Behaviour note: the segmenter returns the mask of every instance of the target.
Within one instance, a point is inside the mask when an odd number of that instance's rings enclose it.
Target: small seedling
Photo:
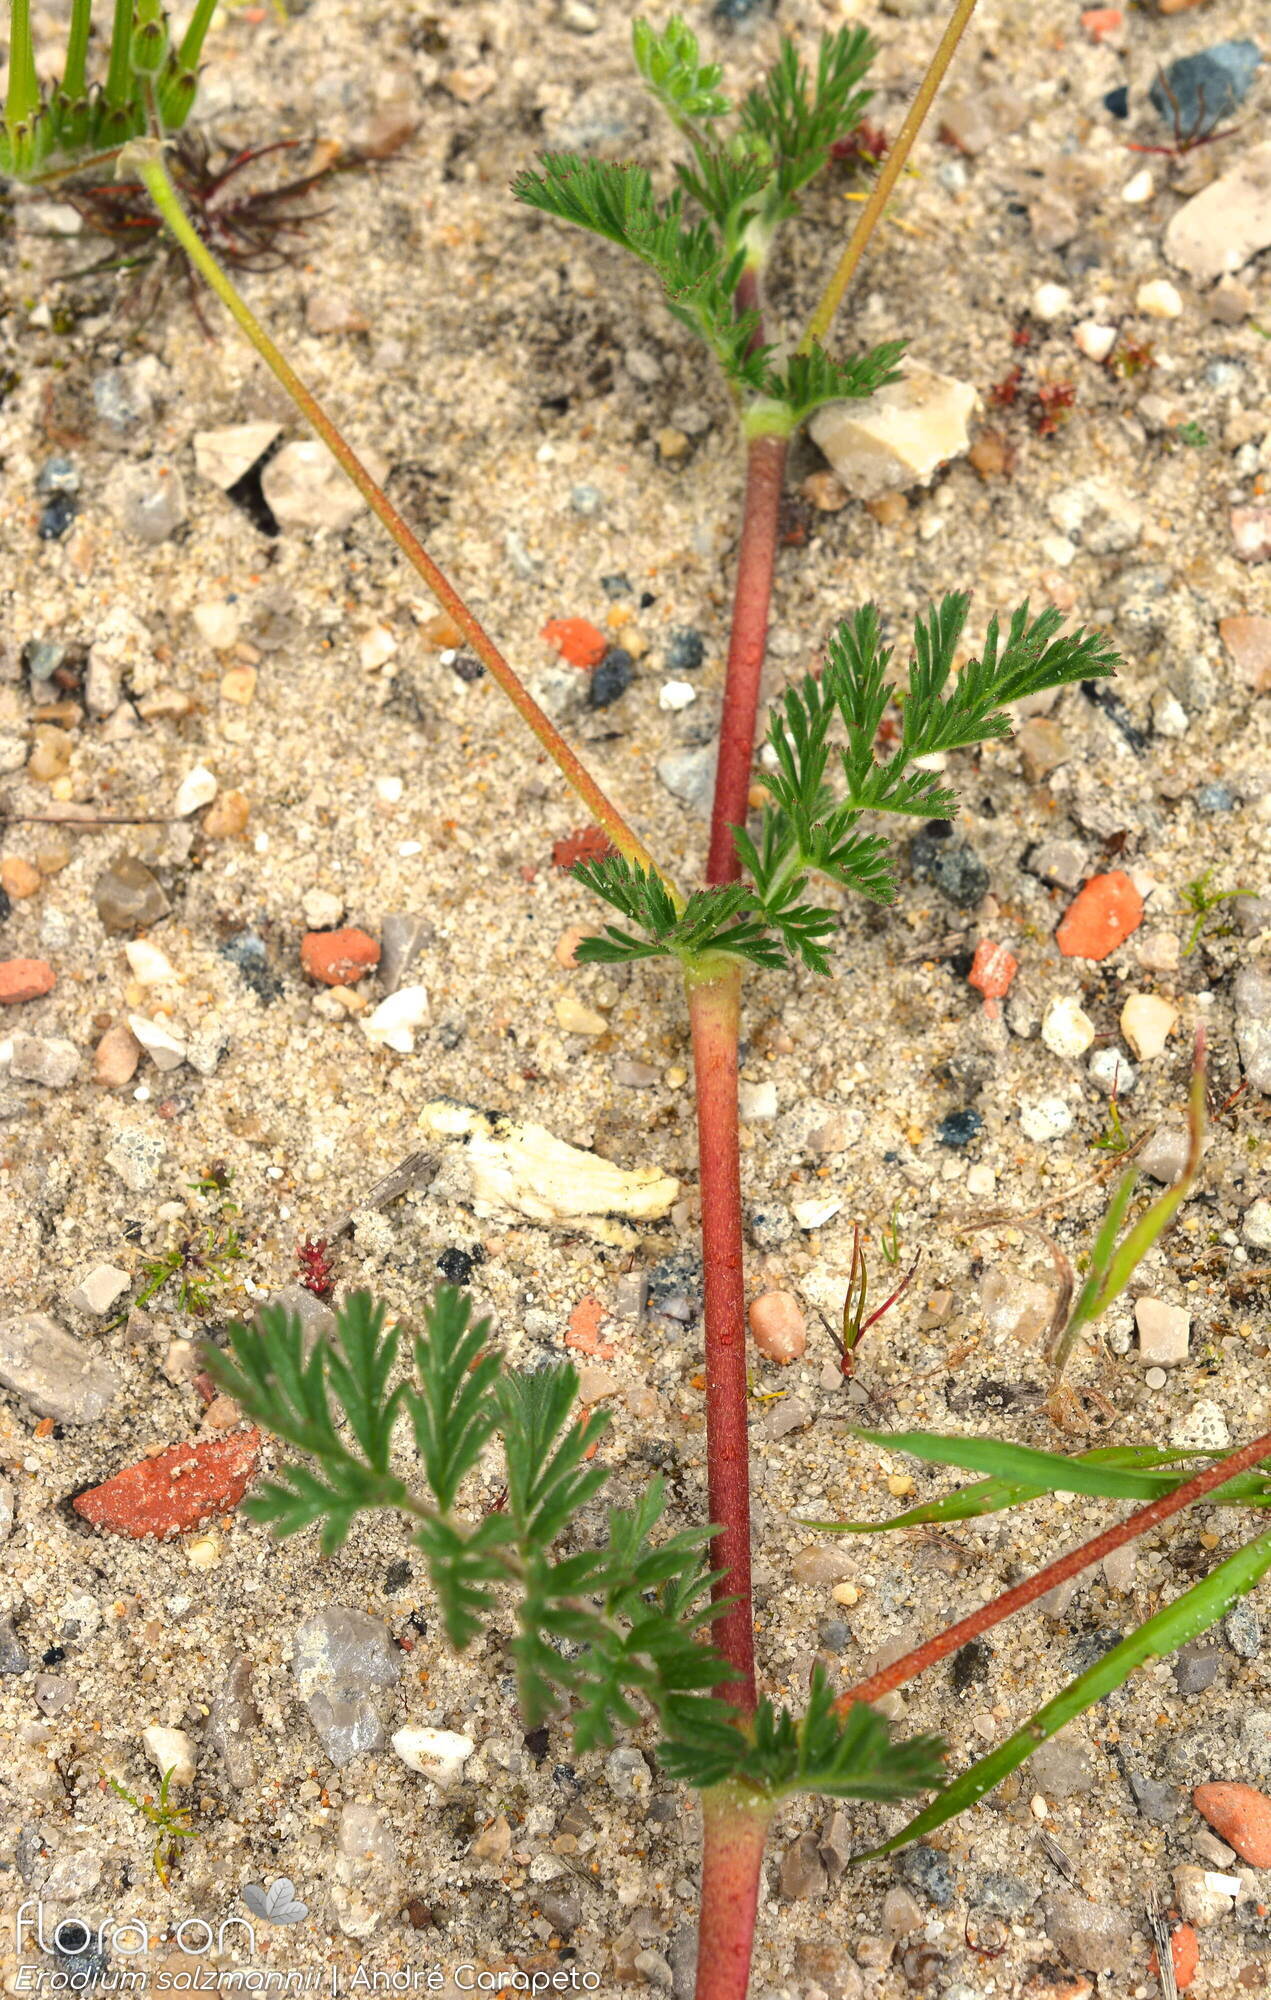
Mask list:
[[[899,1200],[893,1203],[888,1221],[879,1232],[879,1245],[885,1260],[889,1265],[894,1266],[899,1263],[901,1251],[901,1235],[899,1219]]]
[[[1121,1117],[1115,1082],[1108,1106],[1108,1122],[1104,1129],[1091,1143],[1094,1149],[1120,1155],[1127,1151],[1133,1142],[1126,1131]]]
[[[1210,914],[1224,902],[1255,895],[1253,890],[1241,888],[1214,890],[1209,887],[1214,871],[1212,867],[1183,886],[1180,894],[1185,907],[1192,913],[1194,919],[1182,955],[1191,956],[1207,927]],[[1222,930],[1215,935],[1229,935],[1230,931]]]
[[[1198,448],[1207,446],[1211,441],[1208,434],[1199,423],[1189,419],[1174,429],[1168,436],[1174,442],[1187,447]]]
[[[189,1807],[172,1805],[169,1798],[170,1785],[175,1769],[175,1765],[163,1773],[157,1801],[149,1795],[138,1799],[111,1775],[102,1774],[112,1791],[143,1816],[155,1832],[151,1855],[152,1866],[163,1888],[169,1888],[171,1870],[180,1853],[179,1842],[199,1838],[198,1830],[188,1825]]]
[[[173,1279],[180,1278],[176,1303],[179,1311],[203,1318],[212,1310],[216,1295],[233,1283],[233,1266],[243,1258],[244,1243],[232,1219],[241,1211],[228,1192],[233,1177],[230,1171],[218,1166],[188,1185],[198,1196],[214,1199],[217,1211],[215,1219],[194,1230],[179,1231],[165,1250],[143,1268],[143,1286],[129,1308],[145,1309]]]

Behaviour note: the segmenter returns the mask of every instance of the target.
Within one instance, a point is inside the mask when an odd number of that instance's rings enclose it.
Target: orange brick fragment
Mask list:
[[[1190,1924],[1177,1923],[1171,1932],[1170,1947],[1175,1987],[1180,1993],[1188,1989],[1194,1980],[1199,1964],[1199,1950],[1196,1932]],[[1159,1977],[1159,1962],[1155,1948],[1150,1955],[1149,1970],[1153,1976]]]
[[[1117,8],[1104,7],[1085,10],[1080,17],[1083,30],[1093,43],[1102,43],[1117,35],[1125,23],[1122,11]]]
[[[591,1295],[586,1295],[575,1306],[571,1312],[564,1346],[579,1352],[604,1359],[612,1358],[615,1351],[611,1343],[601,1343],[599,1336],[599,1327],[604,1316],[604,1308],[600,1300]]]
[[[40,997],[50,992],[56,983],[56,974],[46,960],[19,958],[0,962],[0,1004],[14,1004]]]
[[[1250,1865],[1261,1868],[1271,1866],[1271,1798],[1251,1786],[1235,1782],[1213,1782],[1200,1785],[1193,1792],[1193,1803],[1214,1831]]]
[[[351,985],[379,963],[381,947],[367,933],[353,927],[333,931],[307,933],[302,941],[300,954],[303,967],[310,976],[327,985]]]
[[[580,668],[589,669],[599,664],[608,649],[609,641],[601,631],[588,621],[580,618],[550,620],[542,629],[542,636],[566,661]]]
[[[190,1531],[213,1514],[238,1505],[258,1467],[263,1435],[255,1428],[232,1435],[173,1446],[152,1458],[143,1459],[98,1486],[74,1497],[73,1510],[99,1528],[131,1537],[163,1539]]]
[[[1143,900],[1132,881],[1123,871],[1115,870],[1087,881],[1057,928],[1056,941],[1063,955],[1098,961],[1104,959],[1138,928],[1143,919]]]
[[[982,993],[985,999],[999,999],[1007,993],[1018,969],[1018,961],[1005,945],[994,943],[987,939],[981,939],[977,945],[967,982]]]

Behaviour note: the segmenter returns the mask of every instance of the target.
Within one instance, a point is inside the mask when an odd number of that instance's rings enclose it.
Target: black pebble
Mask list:
[[[405,1586],[411,1579],[412,1569],[409,1561],[403,1559],[391,1563],[386,1572],[383,1587],[385,1594],[393,1594]]]
[[[48,541],[62,538],[73,524],[77,513],[76,501],[69,495],[64,493],[55,493],[41,511],[37,527],[37,534],[40,539]]]
[[[676,672],[693,671],[701,667],[705,653],[704,640],[695,628],[675,628],[669,634],[665,658],[665,663],[668,670]]]
[[[1124,120],[1128,115],[1128,86],[1122,85],[1106,93],[1102,101],[1105,108],[1115,119]]]
[[[635,676],[634,661],[630,653],[621,648],[611,648],[592,673],[588,696],[590,707],[604,708],[617,701],[631,685]]]
[[[467,1285],[470,1281],[474,1267],[480,1260],[473,1254],[453,1246],[443,1251],[437,1261],[437,1267],[448,1281],[456,1285]]]
[[[983,1119],[980,1113],[970,1107],[947,1114],[941,1121],[937,1135],[940,1144],[953,1149],[966,1148],[983,1128]]]
[[[962,1693],[976,1685],[987,1681],[992,1657],[992,1650],[980,1640],[973,1640],[955,1652],[950,1665],[950,1679],[955,1692]]]

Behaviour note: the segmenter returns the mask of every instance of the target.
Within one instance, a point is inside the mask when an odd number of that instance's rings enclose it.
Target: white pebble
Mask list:
[[[1094,1051],[1090,1058],[1088,1073],[1099,1088],[1111,1097],[1114,1092],[1119,1099],[1126,1096],[1134,1089],[1138,1079],[1138,1072],[1125,1053],[1114,1047],[1105,1047]]]
[[[441,1789],[461,1777],[464,1764],[474,1751],[474,1739],[456,1732],[424,1726],[407,1726],[397,1731],[391,1738],[392,1748],[408,1768],[429,1778]]]
[[[807,1199],[793,1205],[793,1214],[800,1228],[809,1231],[821,1228],[839,1212],[843,1205],[843,1197],[835,1195],[827,1195]]]
[[[1261,1196],[1245,1211],[1240,1232],[1245,1242],[1259,1249],[1271,1249],[1271,1201]]]
[[[384,666],[397,650],[398,642],[393,633],[386,627],[377,625],[362,635],[358,643],[359,663],[364,671],[373,672]]]
[[[1074,332],[1074,341],[1080,351],[1093,361],[1100,363],[1105,361],[1115,345],[1119,330],[1114,326],[1108,326],[1090,318],[1079,322]]]
[[[1044,282],[1036,287],[1032,297],[1031,309],[1035,317],[1048,322],[1060,318],[1072,307],[1073,293],[1065,286],[1051,282]]]
[[[1167,279],[1148,280],[1139,287],[1136,294],[1136,305],[1138,310],[1150,317],[1161,319],[1172,319],[1180,317],[1183,311],[1183,300],[1177,288]]]
[[[684,681],[670,680],[663,684],[659,693],[659,708],[669,711],[679,711],[685,709],[697,699],[697,689],[692,685]]]
[[[171,1771],[171,1785],[183,1787],[194,1783],[196,1768],[195,1750],[191,1739],[184,1731],[155,1724],[143,1730],[141,1738],[146,1755],[161,1775]]]
[[[1150,169],[1144,168],[1124,185],[1121,191],[1121,199],[1125,202],[1133,205],[1145,203],[1151,199],[1155,190],[1153,177]]]
[[[306,922],[312,930],[334,929],[340,922],[345,910],[344,900],[329,890],[314,889],[306,892],[302,898],[302,908]]]
[[[1144,1378],[1146,1385],[1154,1391],[1158,1391],[1165,1386],[1168,1379],[1165,1370],[1157,1365],[1147,1370]]]
[[[169,1071],[178,1067],[186,1060],[187,1044],[159,1021],[137,1014],[129,1014],[128,1026],[136,1039],[151,1057],[159,1071]]]
[[[756,1084],[741,1084],[739,1090],[739,1108],[742,1119],[748,1123],[776,1118],[778,1108],[778,1097],[775,1083],[766,1080]]]
[[[1177,1008],[1159,996],[1147,994],[1130,994],[1122,1009],[1120,1019],[1121,1031],[1134,1054],[1141,1061],[1154,1059],[1163,1052],[1168,1038],[1179,1017]]]
[[[1040,1142],[1062,1137],[1072,1128],[1073,1114],[1068,1104],[1059,1097],[1048,1097],[1020,1107],[1020,1124],[1027,1137]]]
[[[181,782],[176,795],[174,810],[178,817],[186,817],[202,807],[211,803],[218,791],[218,780],[206,766],[200,764],[193,768]]]
[[[400,802],[404,792],[404,780],[399,776],[385,776],[376,780],[375,791],[377,797],[382,803],[393,804]]]
[[[1161,1367],[1176,1366],[1188,1359],[1190,1328],[1190,1315],[1186,1309],[1159,1299],[1144,1296],[1135,1301],[1135,1317],[1139,1339],[1139,1351],[1144,1360]]]
[[[1056,1055],[1078,1058],[1090,1048],[1095,1038],[1095,1027],[1075,996],[1061,996],[1051,1001],[1045,1012],[1041,1028],[1041,1039]]]
[[[428,1018],[429,1006],[427,991],[421,984],[402,988],[382,1001],[361,1023],[369,1041],[404,1054],[413,1053],[415,1047],[414,1030],[422,1026]]]
[[[175,969],[162,951],[145,939],[136,939],[125,944],[124,951],[134,977],[141,985],[160,984],[177,978]]]

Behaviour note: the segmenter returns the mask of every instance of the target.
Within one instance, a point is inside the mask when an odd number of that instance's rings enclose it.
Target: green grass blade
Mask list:
[[[41,99],[35,64],[30,22],[29,0],[11,0],[9,64],[9,79],[5,110],[5,122],[11,137],[31,121],[39,110]]]
[[[134,80],[130,61],[133,0],[115,0],[108,71],[103,94],[106,106],[113,111],[121,111],[130,105],[134,94]]]
[[[91,24],[92,0],[73,0],[65,66],[61,89],[70,104],[75,105],[85,96],[87,87],[87,55]]]
[[[946,1436],[918,1431],[894,1434],[857,1431],[856,1436],[888,1449],[903,1451],[927,1462],[958,1466],[1030,1487],[1039,1492],[1078,1492],[1097,1497],[1150,1500],[1178,1485],[1183,1476],[1143,1472],[1120,1466],[1094,1463],[1087,1458],[1070,1458],[990,1438]]]
[[[977,1761],[895,1836],[855,1860],[878,1859],[927,1834],[979,1801],[1042,1744],[1093,1704],[1119,1688],[1139,1665],[1174,1651],[1213,1625],[1239,1598],[1247,1594],[1271,1566],[1271,1532],[1247,1544],[1186,1593],[1152,1617],[1036,1713],[993,1752]]]

